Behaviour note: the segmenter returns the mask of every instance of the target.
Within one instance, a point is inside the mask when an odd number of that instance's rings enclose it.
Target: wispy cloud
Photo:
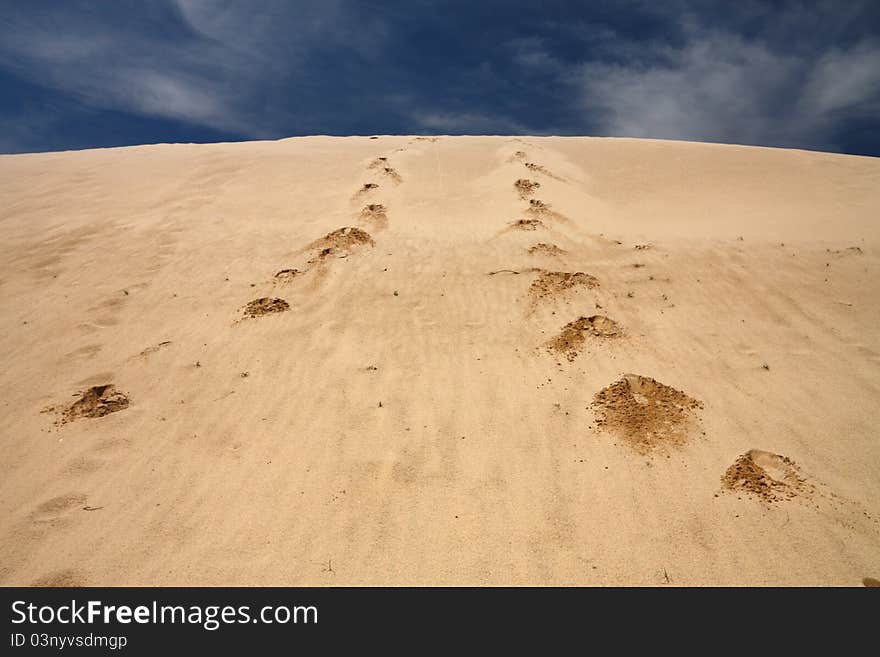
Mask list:
[[[566,75],[578,99],[579,107],[598,133],[606,135],[661,138],[834,149],[835,134],[843,119],[876,118],[880,107],[880,43],[869,38],[848,47],[812,53],[787,52],[774,44],[722,32],[692,30],[684,45],[643,44],[636,62],[610,63],[596,60],[573,67]]]
[[[384,31],[381,22],[368,17],[362,21],[340,1],[303,1],[293,10],[289,3],[278,0],[233,3],[210,0],[172,0],[151,4],[146,16],[127,17],[125,7],[110,7],[105,16],[83,3],[70,2],[51,13],[19,11],[0,24],[0,67],[38,84],[75,97],[86,107],[121,111],[143,116],[178,120],[250,137],[282,136],[296,120],[297,102],[277,98],[280,91],[292,93],[301,80],[315,74],[308,67],[308,59],[317,49],[343,45],[367,58],[374,51]],[[150,17],[160,24],[151,26]]]
[[[86,107],[116,110],[154,117],[170,118],[197,123],[224,130],[247,131],[247,124],[223,80],[242,64],[239,60],[214,43],[185,34],[154,33],[146,26],[131,25],[119,16],[100,17],[73,4],[54,14],[23,14],[0,26],[0,52],[5,70],[27,76],[30,82],[71,95]],[[65,30],[59,30],[59,23],[65,25]]]

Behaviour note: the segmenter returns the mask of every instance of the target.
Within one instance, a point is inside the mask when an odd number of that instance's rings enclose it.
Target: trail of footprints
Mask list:
[[[299,268],[284,268],[277,271],[271,280],[278,285],[288,283],[308,273],[311,269],[324,266],[335,258],[345,258],[365,246],[374,247],[375,241],[371,234],[359,227],[347,226],[333,231],[307,245],[304,250],[307,256],[305,263]],[[43,412],[57,414],[56,425],[62,425],[81,418],[98,418],[124,410],[129,406],[130,400],[126,393],[116,389],[115,385],[108,383],[90,387],[75,394],[76,400],[69,404],[54,405],[44,408]],[[252,319],[288,311],[291,305],[285,300],[277,297],[260,297],[249,302],[240,309],[242,319]],[[379,203],[367,203],[360,212],[359,218],[377,231],[386,227],[388,221],[386,205]],[[400,184],[403,179],[390,164],[387,157],[379,156],[367,165],[367,172],[378,172],[394,184]],[[380,189],[380,183],[368,182],[362,185],[353,198],[359,199]],[[145,357],[171,344],[169,340],[142,350],[139,356]]]
[[[629,373],[597,392],[590,403],[598,427],[615,435],[636,452],[647,456],[683,445],[699,426],[698,412],[704,404],[685,393],[649,377]],[[816,495],[817,487],[809,482],[794,462],[785,456],[753,449],[739,456],[721,476],[721,491],[748,495],[767,504]],[[348,257],[361,248],[375,246],[374,236],[358,226],[341,227],[312,242],[303,251],[308,258],[299,268],[280,268],[271,279],[282,286],[330,263],[333,259]],[[625,337],[625,329],[604,314],[574,317],[543,347],[573,362],[589,341],[603,341]],[[131,402],[128,395],[109,383],[90,387],[76,394],[73,403],[48,407],[43,411],[57,414],[56,427],[81,419],[97,419],[127,409]],[[533,267],[521,270],[505,270],[489,273],[536,274],[527,292],[530,310],[557,300],[573,290],[600,288],[599,279],[585,272],[555,271]],[[384,155],[369,162],[365,171],[379,178],[363,183],[351,198],[355,202],[367,201],[358,214],[358,222],[376,232],[388,227],[388,207],[378,199],[383,184],[399,185],[404,180]],[[533,231],[546,229],[548,222],[566,224],[567,218],[553,210],[549,204],[533,196],[543,187],[538,180],[519,178],[512,184],[520,200],[526,202],[525,216],[508,224],[510,230]],[[78,493],[49,499],[29,515],[33,535],[39,536],[38,526],[61,522],[61,515],[76,507],[89,512],[103,507],[88,507],[85,496]],[[240,309],[242,321],[289,311],[290,303],[279,297],[263,297],[252,300]],[[83,578],[76,570],[52,572],[35,581],[33,585],[80,586]],[[543,166],[529,160],[525,151],[517,150],[506,162],[522,164],[529,173],[566,182]],[[566,251],[552,243],[538,242],[526,249],[529,255],[556,258],[566,255]],[[165,341],[140,353],[142,358],[172,343]],[[639,245],[635,250],[647,250],[651,245]],[[851,255],[854,250],[834,254]]]
[[[591,406],[596,417],[597,425],[615,434],[641,454],[649,454],[683,442],[698,420],[695,413],[703,404],[674,388],[637,374],[629,374],[596,393]],[[623,327],[613,319],[603,314],[577,316],[560,328],[560,332],[543,345],[549,352],[560,355],[569,361],[575,360],[589,341],[603,342],[626,336]],[[538,268],[530,268],[536,275],[528,290],[529,309],[533,310],[541,304],[558,300],[571,291],[579,289],[589,290],[599,288],[601,283],[595,276],[581,271],[554,271]],[[545,220],[565,224],[567,218],[551,209],[550,203],[532,197],[541,187],[541,182],[519,177],[512,185],[520,199],[528,203],[524,210],[527,217],[513,221],[511,227],[520,230],[538,230],[546,227]],[[530,172],[560,181],[565,179],[555,175],[544,166],[531,161],[525,151],[517,150],[506,162],[521,164]],[[539,242],[526,249],[529,255],[556,257],[565,255],[565,251],[553,243]]]
[[[694,432],[701,431],[698,411],[703,408],[703,403],[687,394],[647,376],[628,373],[596,393],[590,405],[598,427],[614,435],[637,453],[648,456],[684,445]],[[795,463],[784,456],[754,449],[739,456],[720,478],[722,492],[750,495],[766,504],[812,496],[817,489],[802,474]],[[543,345],[545,349],[570,361],[575,360],[590,341],[602,347],[607,341],[625,337],[625,330],[617,321],[604,315],[594,314],[577,316],[560,328],[560,332]],[[552,303],[579,289],[590,290],[601,287],[599,280],[590,274],[579,271],[554,271],[536,267],[489,272],[492,275],[503,273],[535,275],[527,294],[529,312],[546,303]],[[567,218],[553,210],[549,203],[533,197],[544,188],[539,180],[520,176],[512,184],[520,200],[526,203],[523,217],[510,222],[509,230],[534,231],[546,229],[549,222],[565,225]],[[525,151],[518,150],[505,161],[509,164],[522,164],[528,172],[564,182],[564,178],[554,174],[544,166],[531,161]],[[529,255],[550,258],[561,258],[567,253],[557,245],[547,242],[538,242],[526,249]],[[636,244],[635,251],[651,249],[651,244]]]
[[[273,277],[273,282],[280,284],[288,283],[304,275],[314,268],[326,265],[334,258],[346,258],[362,247],[376,245],[372,234],[357,226],[347,226],[331,232],[308,245],[305,250],[310,255],[302,268],[284,268],[276,272]],[[242,319],[251,319],[270,314],[285,312],[291,308],[286,300],[276,297],[262,297],[249,302],[242,310]],[[384,230],[388,224],[388,209],[385,204],[377,202],[368,202],[362,208],[357,217],[360,223],[375,232]],[[376,173],[395,184],[400,184],[403,180],[399,173],[391,166],[386,155],[372,160],[366,167],[368,173]],[[361,202],[365,200],[374,200],[382,186],[379,182],[369,181],[362,184],[352,197],[353,202]]]

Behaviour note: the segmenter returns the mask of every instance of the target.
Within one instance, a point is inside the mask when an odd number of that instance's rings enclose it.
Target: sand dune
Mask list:
[[[880,577],[880,159],[797,151],[628,139],[467,137],[307,138],[237,144],[167,145],[0,157],[0,331],[2,410],[0,414],[0,585],[242,585],[470,584],[557,585],[857,585]]]

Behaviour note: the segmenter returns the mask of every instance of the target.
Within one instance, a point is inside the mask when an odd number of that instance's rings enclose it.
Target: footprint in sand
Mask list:
[[[130,403],[130,399],[125,393],[118,391],[114,384],[105,384],[92,386],[78,394],[78,400],[67,406],[50,406],[42,412],[61,413],[55,424],[60,425],[82,418],[99,418],[126,409]]]
[[[559,334],[546,344],[547,349],[552,353],[562,354],[571,362],[579,355],[588,337],[597,338],[617,338],[623,335],[622,328],[613,320],[601,314],[588,317],[581,317],[565,325]]]
[[[242,310],[243,318],[255,318],[267,315],[288,311],[290,308],[289,304],[284,300],[279,298],[262,297],[254,300],[246,304]]]
[[[375,242],[370,234],[358,227],[342,227],[311,243],[307,248],[315,254],[308,262],[312,264],[333,257],[346,257],[362,246],[374,246]]]
[[[510,230],[529,231],[533,231],[546,228],[543,222],[537,219],[519,219],[510,223]]]
[[[379,188],[379,185],[376,183],[369,182],[363,184],[354,194],[352,197],[352,202],[356,202],[364,197],[369,195]]]
[[[696,411],[702,408],[702,403],[683,392],[650,378],[635,374],[626,374],[621,379],[597,392],[591,405],[595,415],[597,425],[619,437],[637,452],[647,455],[654,451],[684,444],[692,433],[697,419]]]
[[[530,216],[541,218],[546,218],[561,222],[567,221],[567,217],[551,209],[550,205],[538,199],[531,199],[529,202],[529,206],[526,211]]]
[[[540,183],[526,179],[517,179],[514,184],[514,187],[518,194],[520,199],[525,200],[530,196],[535,193],[536,190],[540,188]]]
[[[383,156],[384,157],[378,157],[369,163],[368,169],[377,170],[382,174],[391,179],[396,184],[400,184],[403,180],[399,173],[388,163],[388,158]]]
[[[375,242],[370,234],[360,228],[354,227],[344,227],[333,231],[303,248],[298,253],[308,253],[308,258],[301,268],[284,268],[275,273],[272,280],[273,284],[285,284],[303,276],[316,267],[319,277],[325,273],[324,266],[335,258],[345,258],[351,255],[359,248],[365,246],[374,246]],[[374,208],[383,207],[376,204],[372,204]]]
[[[382,230],[387,227],[388,220],[387,217],[387,208],[384,204],[373,203],[365,206],[360,213],[360,219],[375,230]]]
[[[529,295],[533,304],[541,301],[555,299],[572,289],[579,288],[593,289],[599,287],[599,282],[597,278],[583,272],[570,272],[538,270],[539,274],[532,283],[529,289]]]
[[[527,250],[528,255],[559,256],[565,255],[567,252],[554,244],[550,243],[539,242],[531,246]]]
[[[738,457],[734,463],[727,469],[721,479],[723,490],[736,493],[746,493],[766,502],[777,502],[792,499],[800,495],[811,495],[815,490],[808,484],[806,478],[802,476],[796,463],[785,456],[757,449],[752,449]]]
[[[392,180],[396,184],[402,183],[403,179],[400,175],[394,168],[390,167],[383,167],[383,174]]]
[[[526,168],[533,172],[538,173],[558,181],[564,182],[564,178],[556,175],[544,167],[540,165],[530,162],[525,162],[524,165]]]

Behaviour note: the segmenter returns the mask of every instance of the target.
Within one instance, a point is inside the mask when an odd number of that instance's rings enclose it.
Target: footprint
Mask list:
[[[43,412],[61,412],[60,418],[56,422],[59,426],[81,418],[99,418],[109,414],[123,410],[129,406],[130,400],[126,394],[117,390],[113,384],[102,384],[93,386],[80,393],[78,399],[72,404],[66,407],[49,407]]]
[[[626,374],[622,378],[599,391],[591,405],[595,415],[597,425],[620,437],[639,453],[646,454],[671,446],[683,445],[688,438],[697,419],[696,410],[702,408],[702,403],[683,392],[648,377],[635,374]]]
[[[358,227],[342,227],[311,243],[306,249],[315,252],[315,256],[307,262],[311,264],[321,261],[329,257],[348,257],[354,250],[363,246],[374,246],[375,242],[370,234]]]
[[[388,177],[396,184],[402,183],[403,179],[400,175],[394,168],[390,167],[384,167],[383,170],[384,175]]]
[[[557,221],[564,222],[569,219],[560,213],[556,212],[551,209],[550,205],[540,200],[534,199],[529,200],[529,206],[526,212],[534,217],[549,218]]]
[[[375,242],[370,234],[363,229],[349,226],[337,229],[314,241],[298,251],[299,254],[308,253],[308,258],[302,268],[287,268],[277,271],[272,278],[273,285],[287,283],[316,269],[318,280],[328,272],[323,266],[335,258],[345,258],[351,255],[362,246],[374,246]],[[282,305],[288,303],[282,299],[272,299],[265,297],[251,302],[243,309],[245,314],[244,318],[259,316],[274,312],[282,312],[290,308]],[[362,214],[381,223],[385,216],[385,207],[379,204],[370,204],[363,209]]]
[[[527,249],[527,254],[532,255],[561,256],[567,253],[567,252],[554,244],[550,243],[538,242]]]
[[[361,198],[370,194],[380,187],[377,183],[368,182],[370,183],[364,183],[360,189],[353,194],[352,199],[353,202],[356,202],[361,199]]]
[[[537,219],[520,219],[510,223],[510,229],[514,230],[533,231],[546,228],[543,222]]]
[[[389,178],[396,184],[400,184],[403,180],[399,173],[388,163],[388,158],[383,156],[384,157],[378,157],[370,162],[367,168],[371,170],[377,170],[381,173]]]
[[[540,183],[525,179],[517,179],[514,184],[514,186],[519,195],[520,199],[525,200],[534,193],[541,186]]]
[[[387,217],[387,208],[382,204],[369,204],[361,210],[360,218],[375,230],[382,230],[387,227],[388,220]]]
[[[580,287],[591,289],[599,287],[599,282],[597,278],[583,272],[568,272],[539,270],[539,274],[532,283],[529,289],[529,293],[533,304],[545,300],[554,299],[573,289]]]
[[[622,329],[614,320],[602,315],[596,315],[589,317],[581,317],[565,325],[559,334],[546,344],[549,351],[564,355],[571,363],[579,354],[588,337],[603,338],[614,338],[621,337],[623,333]]]
[[[550,178],[560,181],[564,182],[564,178],[561,177],[554,174],[542,166],[531,162],[525,162],[523,165],[531,171],[542,174]]]
[[[244,318],[255,318],[270,314],[288,311],[290,306],[284,299],[263,297],[249,302],[242,310]]]
[[[796,464],[787,457],[758,449],[752,449],[738,457],[721,478],[723,489],[727,491],[748,493],[766,502],[775,502],[793,499],[799,495],[813,493],[812,488],[801,474]]]

